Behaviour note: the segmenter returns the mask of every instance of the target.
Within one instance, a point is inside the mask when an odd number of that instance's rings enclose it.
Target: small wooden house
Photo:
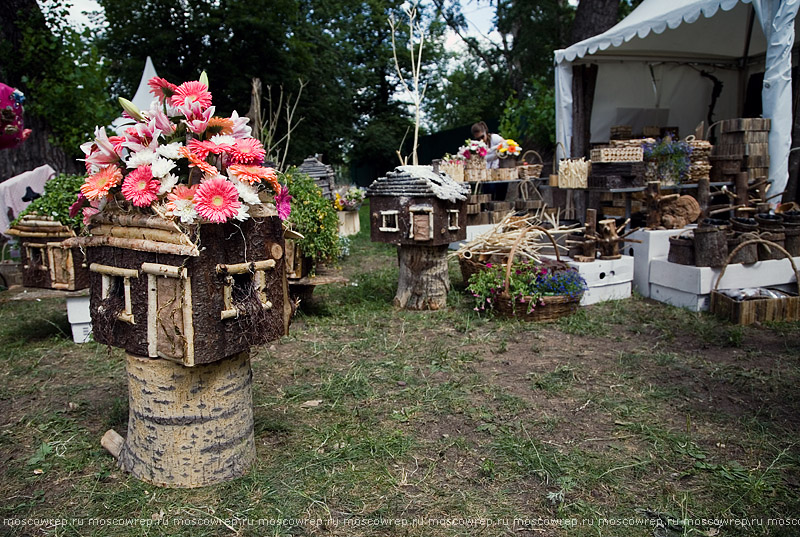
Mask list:
[[[69,291],[84,289],[89,286],[89,274],[81,248],[67,246],[64,240],[75,236],[75,232],[70,228],[51,218],[31,214],[23,216],[18,223],[7,230],[6,234],[16,237],[20,244],[22,264],[22,284],[26,287],[46,288]]]
[[[248,350],[251,345],[263,344],[287,333],[291,311],[284,265],[285,248],[281,220],[276,216],[255,217],[241,223],[209,224],[180,227],[173,221],[150,215],[104,212],[94,216],[89,229],[92,236],[72,240],[87,248],[90,275],[91,297],[90,305],[94,336],[97,341],[125,349],[128,353],[144,357],[169,359],[190,366],[214,362]]]
[[[332,166],[324,164],[318,159],[319,154],[305,159],[298,169],[312,178],[320,188],[324,197],[333,200],[334,196],[335,173]]]
[[[370,200],[371,241],[400,245],[439,246],[466,239],[466,205],[470,185],[453,181],[449,176],[434,170],[431,166],[401,166],[373,182],[368,189],[366,195]]]

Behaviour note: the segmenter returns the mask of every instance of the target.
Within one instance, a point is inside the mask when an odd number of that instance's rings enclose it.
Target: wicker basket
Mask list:
[[[510,276],[513,264],[512,262],[518,245],[524,235],[523,233],[512,247],[507,259],[504,286],[504,291],[495,299],[494,309],[502,316],[530,322],[541,322],[555,320],[575,312],[579,306],[581,297],[571,297],[562,295],[541,297],[541,302],[532,310],[528,312],[531,297],[524,297],[525,302],[520,302],[510,295]],[[533,225],[530,229],[534,229],[544,232],[553,244],[556,256],[556,263],[561,263],[558,247],[552,235],[546,229]]]
[[[540,177],[543,169],[543,160],[537,152],[532,150],[527,150],[521,157],[517,168],[518,177],[521,179],[535,179]],[[534,154],[538,159],[539,163],[528,163],[527,154]]]
[[[488,181],[509,181],[516,180],[518,176],[516,168],[493,168],[488,170]]]
[[[466,181],[471,182],[475,182],[486,181],[488,178],[488,172],[485,161],[483,158],[477,156],[473,156],[465,162],[464,169],[464,176]]]
[[[439,166],[439,170],[447,175],[457,182],[465,182],[465,167],[463,163],[453,162],[442,162]]]
[[[756,322],[773,321],[795,321],[800,320],[800,297],[792,296],[785,298],[764,298],[738,301],[719,292],[718,290],[720,282],[728,265],[739,250],[751,244],[766,244],[784,254],[789,261],[794,272],[799,287],[800,285],[800,274],[790,254],[783,248],[777,244],[761,239],[755,239],[740,243],[728,256],[711,293],[710,311],[719,316],[739,325],[748,325]]]
[[[610,147],[596,148],[591,150],[591,161],[596,162],[639,162],[643,161],[643,150],[640,145],[639,147]]]

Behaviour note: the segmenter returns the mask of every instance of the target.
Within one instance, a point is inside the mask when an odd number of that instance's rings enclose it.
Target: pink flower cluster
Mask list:
[[[242,118],[235,112],[229,117],[216,117],[211,95],[205,78],[176,85],[155,76],[148,82],[155,99],[148,110],[140,111],[131,103],[121,99],[126,124],[110,137],[105,128],[98,127],[95,132],[95,139],[82,145],[88,176],[72,209],[75,214],[82,210],[85,220],[103,209],[107,201],[118,193],[135,207],[157,209],[159,213],[188,224],[203,221],[218,223],[249,218],[248,208],[262,203],[261,190],[270,188],[280,218],[288,218],[291,196],[279,185],[276,170],[264,166],[265,150],[260,141],[252,136],[248,118]]]

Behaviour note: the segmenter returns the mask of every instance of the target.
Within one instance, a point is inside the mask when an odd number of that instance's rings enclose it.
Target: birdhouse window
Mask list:
[[[139,274],[137,270],[121,268],[117,267],[92,263],[88,269],[92,272],[100,273],[102,277],[101,288],[101,300],[106,300],[110,298],[117,298],[121,300],[123,305],[121,310],[116,317],[122,321],[131,324],[135,324],[132,308],[131,295],[131,278],[138,278]]]
[[[265,289],[267,280],[266,270],[274,269],[276,263],[274,259],[235,264],[217,264],[216,269],[217,273],[222,275],[224,284],[223,291],[223,300],[224,308],[220,314],[221,320],[237,317],[247,313],[241,306],[246,303],[251,296],[255,294],[259,302],[264,309],[272,309],[272,303],[267,298]]]
[[[416,241],[427,241],[433,239],[433,207],[429,205],[414,205],[409,208],[411,219],[411,223],[409,233],[409,237]]]
[[[450,209],[447,211],[448,217],[448,230],[452,231],[460,229],[459,222],[459,210],[455,209]]]
[[[395,232],[399,231],[398,218],[398,214],[399,214],[397,210],[388,210],[384,211],[381,211],[381,225],[379,228],[380,231],[385,232]]]
[[[45,254],[45,246],[39,244],[25,243],[24,246],[26,250],[28,261],[28,265],[23,268],[39,268],[43,270],[48,270],[47,261],[47,257]]]

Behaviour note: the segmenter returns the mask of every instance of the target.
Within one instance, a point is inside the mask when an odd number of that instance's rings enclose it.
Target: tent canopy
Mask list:
[[[791,52],[794,42],[796,16],[799,0],[644,0],[629,16],[608,31],[555,52],[556,74],[556,125],[559,157],[570,156],[573,131],[572,65],[591,64],[599,65],[591,121],[591,142],[608,141],[610,126],[618,124],[631,124],[636,129],[646,125],[678,126],[682,135],[690,134],[701,121],[707,120],[713,99],[713,121],[741,116],[748,75],[757,72],[766,72],[761,90],[763,115],[772,119],[770,142],[772,192],[782,192],[788,180],[788,157],[791,140]],[[712,98],[715,82],[723,90],[718,96]]]

